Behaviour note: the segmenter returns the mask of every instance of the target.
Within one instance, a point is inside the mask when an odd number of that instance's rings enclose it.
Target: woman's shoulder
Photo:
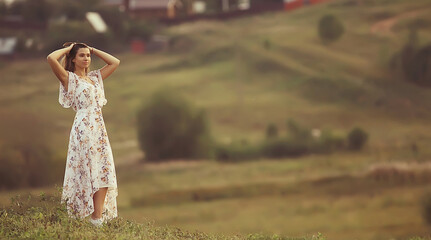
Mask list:
[[[68,74],[67,79],[73,83],[71,84],[75,84],[75,85],[79,83],[78,77],[74,72],[66,70],[67,74]]]
[[[101,70],[99,69],[95,69],[97,70],[93,70],[87,73],[89,74],[86,75],[91,76],[97,76],[99,71]]]
[[[74,77],[75,73],[71,71],[66,70],[67,75],[68,73],[68,78],[73,77]]]
[[[100,69],[95,69],[97,70],[93,70],[88,73],[87,76],[96,78],[97,79],[99,80],[97,81],[101,81],[102,79]]]

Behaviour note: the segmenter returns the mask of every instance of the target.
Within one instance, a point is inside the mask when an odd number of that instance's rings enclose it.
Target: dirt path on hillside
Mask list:
[[[390,36],[394,34],[392,30],[393,26],[399,22],[401,20],[415,17],[416,16],[429,10],[429,9],[423,10],[425,9],[420,9],[422,10],[416,10],[400,14],[396,16],[383,20],[380,21],[376,23],[371,26],[371,33],[377,34],[380,35]]]

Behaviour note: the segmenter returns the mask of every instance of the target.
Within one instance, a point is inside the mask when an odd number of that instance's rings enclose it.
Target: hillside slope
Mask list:
[[[212,234],[208,234],[198,231],[188,231],[172,226],[155,227],[154,222],[150,221],[145,224],[141,224],[118,217],[98,228],[92,225],[85,219],[81,220],[68,217],[65,206],[58,204],[59,200],[59,195],[52,196],[41,193],[37,196],[32,195],[20,196],[15,196],[12,200],[12,205],[7,208],[0,211],[0,237],[6,239],[150,239],[159,240],[163,239],[170,240],[178,239],[201,240],[226,240],[230,239],[235,240],[247,239],[254,240],[263,240],[267,239],[278,240],[322,240],[326,239],[320,233],[312,236],[300,238],[293,238],[275,235],[271,236],[267,236],[260,234],[256,234],[228,236]]]
[[[290,13],[278,12],[238,19],[226,22],[204,21],[184,24],[163,30],[174,38],[169,52],[142,56],[127,54],[121,55],[122,65],[114,75],[105,81],[106,93],[109,104],[103,109],[114,151],[120,156],[124,153],[137,150],[135,130],[135,112],[157,88],[168,86],[174,88],[208,111],[212,125],[213,133],[217,139],[225,141],[242,138],[247,138],[253,141],[261,138],[267,124],[274,122],[282,129],[287,119],[292,118],[314,128],[338,127],[340,131],[347,131],[355,125],[360,125],[373,133],[372,143],[388,146],[395,144],[393,139],[406,137],[404,125],[409,122],[408,131],[413,135],[422,135],[431,111],[431,97],[428,90],[404,82],[391,75],[390,70],[386,67],[391,56],[400,49],[407,37],[406,21],[421,19],[426,22],[431,20],[426,10],[430,8],[431,0],[397,1],[369,0],[359,7],[346,0],[342,0],[298,10]],[[62,109],[58,104],[58,83],[43,58],[2,64],[0,75],[5,76],[0,83],[0,110],[3,115],[29,115],[48,123],[54,136],[54,147],[65,153],[67,138],[73,117],[73,111]],[[316,28],[319,17],[327,13],[334,14],[341,18],[347,30],[341,40],[329,46],[323,45],[318,38]],[[377,23],[398,16],[403,16],[391,24],[392,35],[379,34],[373,27]],[[429,24],[420,28],[420,39],[425,45],[431,37]],[[2,119],[2,124],[7,129],[17,123]],[[102,66],[101,61],[95,61],[94,69]],[[405,14],[416,10],[414,15]],[[427,140],[431,136],[421,136]]]

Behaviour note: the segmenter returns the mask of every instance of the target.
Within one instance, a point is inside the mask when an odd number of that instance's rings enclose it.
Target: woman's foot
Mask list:
[[[101,227],[103,224],[103,218],[101,217],[102,218],[93,219],[92,216],[90,216],[89,221],[91,223],[95,226],[97,227]]]

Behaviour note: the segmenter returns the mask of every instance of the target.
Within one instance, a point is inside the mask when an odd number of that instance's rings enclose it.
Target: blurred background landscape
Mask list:
[[[233,234],[263,233],[300,237],[320,232],[330,239],[403,239],[430,235],[431,213],[431,130],[431,0],[194,0],[90,0],[2,0],[0,5],[0,205],[5,209],[13,196],[44,193],[53,196],[62,185],[70,130],[75,113],[70,109],[64,109],[58,104],[59,84],[46,61],[46,56],[67,41],[83,42],[112,54],[121,60],[121,66],[104,83],[107,102],[103,112],[116,166],[119,194],[117,199],[119,216],[139,222],[153,221],[160,226],[168,225],[210,233]],[[99,69],[105,64],[94,55],[91,69]]]

